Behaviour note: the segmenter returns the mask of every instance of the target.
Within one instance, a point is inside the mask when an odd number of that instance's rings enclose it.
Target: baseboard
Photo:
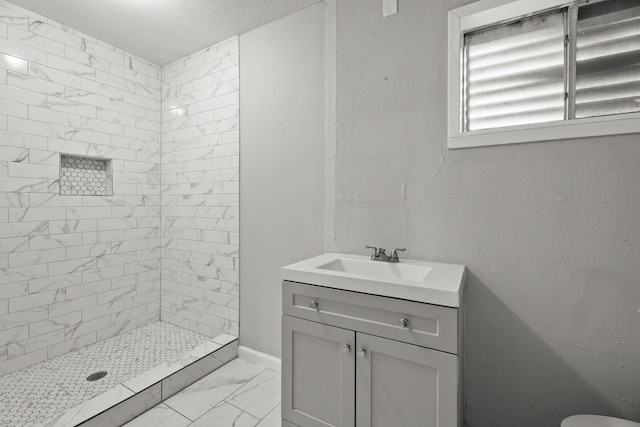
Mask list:
[[[253,363],[263,366],[266,368],[281,374],[281,359],[255,350],[245,346],[238,346],[238,357]]]

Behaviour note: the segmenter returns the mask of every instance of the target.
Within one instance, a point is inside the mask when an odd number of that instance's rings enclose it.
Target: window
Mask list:
[[[464,55],[465,67],[463,75],[464,85],[464,130],[466,131],[560,120],[565,119],[565,74],[564,70],[565,44],[564,14],[560,12],[553,12],[471,33],[464,35]]]
[[[576,50],[576,81],[575,118],[640,112],[640,3],[636,0],[617,0],[591,4],[578,8]]]
[[[449,147],[454,148],[640,132],[640,3],[636,0],[605,0],[564,3],[558,0],[523,0],[517,1],[484,0],[449,12],[450,57],[449,62]]]

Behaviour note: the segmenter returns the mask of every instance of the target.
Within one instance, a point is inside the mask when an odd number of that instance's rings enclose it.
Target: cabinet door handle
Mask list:
[[[314,300],[312,300],[309,304],[310,308],[314,309],[315,310],[319,309],[318,308],[318,303]]]
[[[345,353],[349,353],[351,348],[349,344],[344,344],[342,348],[342,351]]]
[[[360,348],[357,353],[358,357],[363,358],[366,356],[366,350],[364,348]]]
[[[404,328],[408,328],[409,324],[409,320],[405,318],[401,318],[400,321],[401,326]]]

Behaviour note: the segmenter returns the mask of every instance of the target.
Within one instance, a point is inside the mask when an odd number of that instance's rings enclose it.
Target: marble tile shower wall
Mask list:
[[[239,86],[238,39],[234,38],[163,67],[163,125],[161,173],[162,189],[162,284],[161,313],[162,319],[196,332],[209,336],[225,333],[238,336],[239,274]]]
[[[161,71],[158,67],[71,29],[0,0],[0,376],[158,319],[160,311],[160,187]],[[114,196],[59,196],[59,153],[112,158]]]

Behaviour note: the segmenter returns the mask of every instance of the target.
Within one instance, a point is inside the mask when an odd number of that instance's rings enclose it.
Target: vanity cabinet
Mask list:
[[[461,383],[459,351],[460,333],[459,309],[299,283],[283,281],[282,414],[284,427],[454,427],[462,425],[460,392]]]
[[[353,427],[355,422],[355,375],[356,369],[354,351],[356,343],[355,332],[344,329],[283,315],[283,343],[284,349],[282,361],[285,368],[282,373],[283,383],[288,385],[283,388],[282,404],[286,414],[282,417],[300,427]]]

